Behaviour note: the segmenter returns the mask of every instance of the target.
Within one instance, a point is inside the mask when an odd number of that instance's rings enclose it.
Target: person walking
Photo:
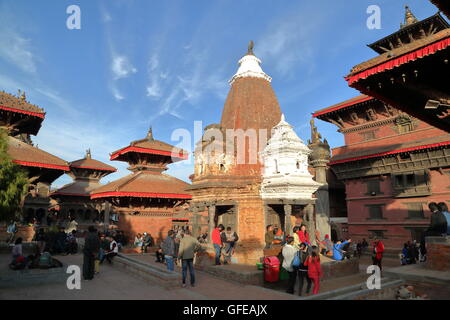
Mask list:
[[[163,252],[167,267],[168,271],[174,271],[174,267],[175,247],[174,233],[173,229],[168,231],[168,236],[166,237],[161,245],[161,248]]]
[[[294,288],[296,281],[297,275],[297,271],[293,266],[293,262],[294,258],[298,251],[297,250],[294,246],[294,238],[290,236],[286,238],[286,243],[283,247],[282,252],[283,260],[282,267],[287,271],[289,276],[288,287],[286,292],[290,294],[294,294]]]
[[[305,243],[301,243],[303,244],[300,244],[299,251],[300,265],[298,269],[299,285],[299,296],[303,295],[302,294],[304,283],[306,279],[307,284],[306,291],[306,295],[309,295],[311,289],[312,283],[311,279],[308,275],[308,267],[305,263],[309,257],[308,247]]]
[[[215,265],[221,265],[220,260],[221,254],[221,250],[223,245],[221,237],[221,233],[223,232],[224,228],[223,224],[219,224],[212,232],[212,240],[215,251]]]
[[[91,280],[94,278],[95,266],[95,260],[98,255],[100,246],[100,242],[97,231],[93,226],[89,226],[88,230],[89,232],[85,240],[85,243],[83,251],[83,276],[84,280]]]
[[[384,245],[381,240],[377,239],[376,239],[374,243],[373,256],[372,255],[373,265],[377,265],[380,269],[380,273],[382,270],[382,261],[384,250],[385,250]]]
[[[195,252],[201,247],[197,239],[191,236],[190,230],[186,230],[183,238],[181,239],[178,253],[178,257],[182,260],[182,286],[186,288],[187,269],[189,269],[190,277],[190,283],[193,288],[195,285],[195,275],[193,261]]]
[[[308,276],[312,281],[314,286],[313,287],[313,295],[318,294],[320,289],[320,279],[322,278],[323,274],[320,262],[320,255],[319,250],[317,246],[312,246],[311,254],[308,258],[307,256],[306,262],[303,264],[308,267]]]
[[[8,239],[7,242],[8,245],[14,241],[15,235],[18,231],[16,223],[14,220],[11,220],[10,223],[7,228]]]

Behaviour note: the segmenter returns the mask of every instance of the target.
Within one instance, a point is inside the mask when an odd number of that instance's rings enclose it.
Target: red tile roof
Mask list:
[[[438,51],[446,49],[450,46],[450,29],[446,29],[426,38],[418,40],[380,55],[372,59],[362,63],[354,67],[351,72],[346,78],[349,85],[350,86],[362,79],[365,79],[372,75],[388,70],[392,69],[409,62],[433,54]]]
[[[189,184],[176,178],[170,176],[159,172],[147,171],[136,171],[129,175],[115,181],[109,183],[97,189],[91,193],[91,199],[111,197],[139,197],[162,198],[168,198],[191,199],[191,195],[185,191]]]
[[[348,152],[339,155],[333,156],[329,164],[330,165],[372,158],[392,155],[406,152],[410,152],[420,150],[445,146],[450,147],[450,134],[443,136],[428,138],[417,141],[386,146],[378,147],[374,147],[363,149],[359,149],[358,151]]]
[[[45,114],[44,110],[22,99],[10,94],[0,90],[0,109],[10,111],[26,114],[41,118],[45,118]]]
[[[81,196],[90,197],[90,193],[95,190],[102,186],[100,183],[94,180],[77,180],[62,187],[51,193],[51,196]]]
[[[373,100],[375,98],[365,95],[360,95],[358,96],[345,101],[326,108],[320,110],[315,112],[312,117],[317,117],[336,111],[353,106],[359,105],[360,104],[364,102]]]
[[[117,171],[117,169],[107,164],[97,160],[88,158],[84,158],[82,159],[76,160],[69,163],[70,167],[79,168],[90,169],[102,171],[109,171],[113,172]]]
[[[124,148],[118,150],[112,153],[109,160],[117,160],[121,161],[120,156],[129,152],[143,153],[150,154],[163,155],[168,156],[182,160],[188,158],[188,152],[182,149],[173,146],[164,142],[157,140],[145,138],[143,139],[134,141],[128,146]]]
[[[23,166],[38,167],[59,170],[69,171],[69,166],[67,162],[53,155],[17,139],[9,136],[8,143],[8,153],[12,158],[14,162]]]

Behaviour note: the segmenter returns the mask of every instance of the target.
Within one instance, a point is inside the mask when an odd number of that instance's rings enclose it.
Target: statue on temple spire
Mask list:
[[[250,40],[248,47],[247,55],[254,55],[253,51],[254,45],[254,44],[253,40]]]
[[[90,148],[86,150],[86,159],[91,159],[91,152]]]
[[[154,140],[152,131],[152,127],[150,126],[147,136],[147,139],[151,141]]]
[[[314,119],[312,119],[310,120],[311,132],[311,138],[310,143],[312,144],[316,144],[321,142],[322,137],[320,133],[318,131],[317,127],[315,126]]]
[[[401,24],[401,28],[403,28],[407,26],[411,25],[419,21],[412,12],[409,7],[410,6],[405,6],[405,17],[404,24]]]
[[[308,142],[308,147],[313,151],[310,155],[310,161],[312,161],[312,165],[315,166],[319,164],[323,165],[329,162],[331,153],[330,151],[330,147],[327,140],[325,138],[322,142],[322,137],[314,123],[314,119],[310,119],[311,133],[311,138]]]

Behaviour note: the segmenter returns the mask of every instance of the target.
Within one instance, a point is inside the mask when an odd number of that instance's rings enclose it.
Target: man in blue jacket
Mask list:
[[[450,235],[450,214],[447,206],[446,203],[442,202],[440,202],[439,204],[438,202],[439,211],[445,216],[447,223],[447,235]]]
[[[351,239],[348,240],[343,242],[339,241],[333,246],[333,259],[340,261],[344,259],[345,251],[342,250],[343,247],[347,244],[351,242]]]

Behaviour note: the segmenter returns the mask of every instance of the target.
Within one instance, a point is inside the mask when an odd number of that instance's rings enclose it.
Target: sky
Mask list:
[[[286,119],[305,142],[310,136],[309,122],[313,112],[356,96],[360,93],[348,87],[344,79],[352,67],[375,56],[367,45],[397,30],[404,18],[404,6],[408,4],[419,20],[437,13],[437,9],[427,0],[344,0],[279,0],[77,0],[0,0],[0,89],[15,94],[20,89],[26,92],[28,101],[44,109],[46,116],[39,134],[31,139],[38,147],[67,161],[83,158],[86,149],[90,148],[94,158],[116,167],[119,171],[104,178],[101,182],[106,183],[128,174],[126,162],[109,161],[110,153],[146,136],[151,125],[155,139],[176,145],[180,143],[173,134],[178,128],[192,132],[192,138],[181,146],[191,151],[194,144],[194,121],[201,121],[202,128],[212,123],[219,123],[224,103],[230,87],[228,81],[238,69],[238,60],[246,53],[249,40],[254,40],[254,54],[261,59],[263,71],[273,78],[272,84]],[[343,137],[334,125],[318,120],[315,125],[333,148],[343,145]],[[170,165],[167,173],[186,181],[193,172],[193,160],[191,156],[189,160]],[[367,9],[372,4],[381,8],[381,29],[368,30],[366,22],[369,16]],[[66,11],[70,5],[78,5],[81,13],[81,29],[68,29],[66,23],[70,15]],[[59,187],[72,181],[64,174],[51,187]]]

